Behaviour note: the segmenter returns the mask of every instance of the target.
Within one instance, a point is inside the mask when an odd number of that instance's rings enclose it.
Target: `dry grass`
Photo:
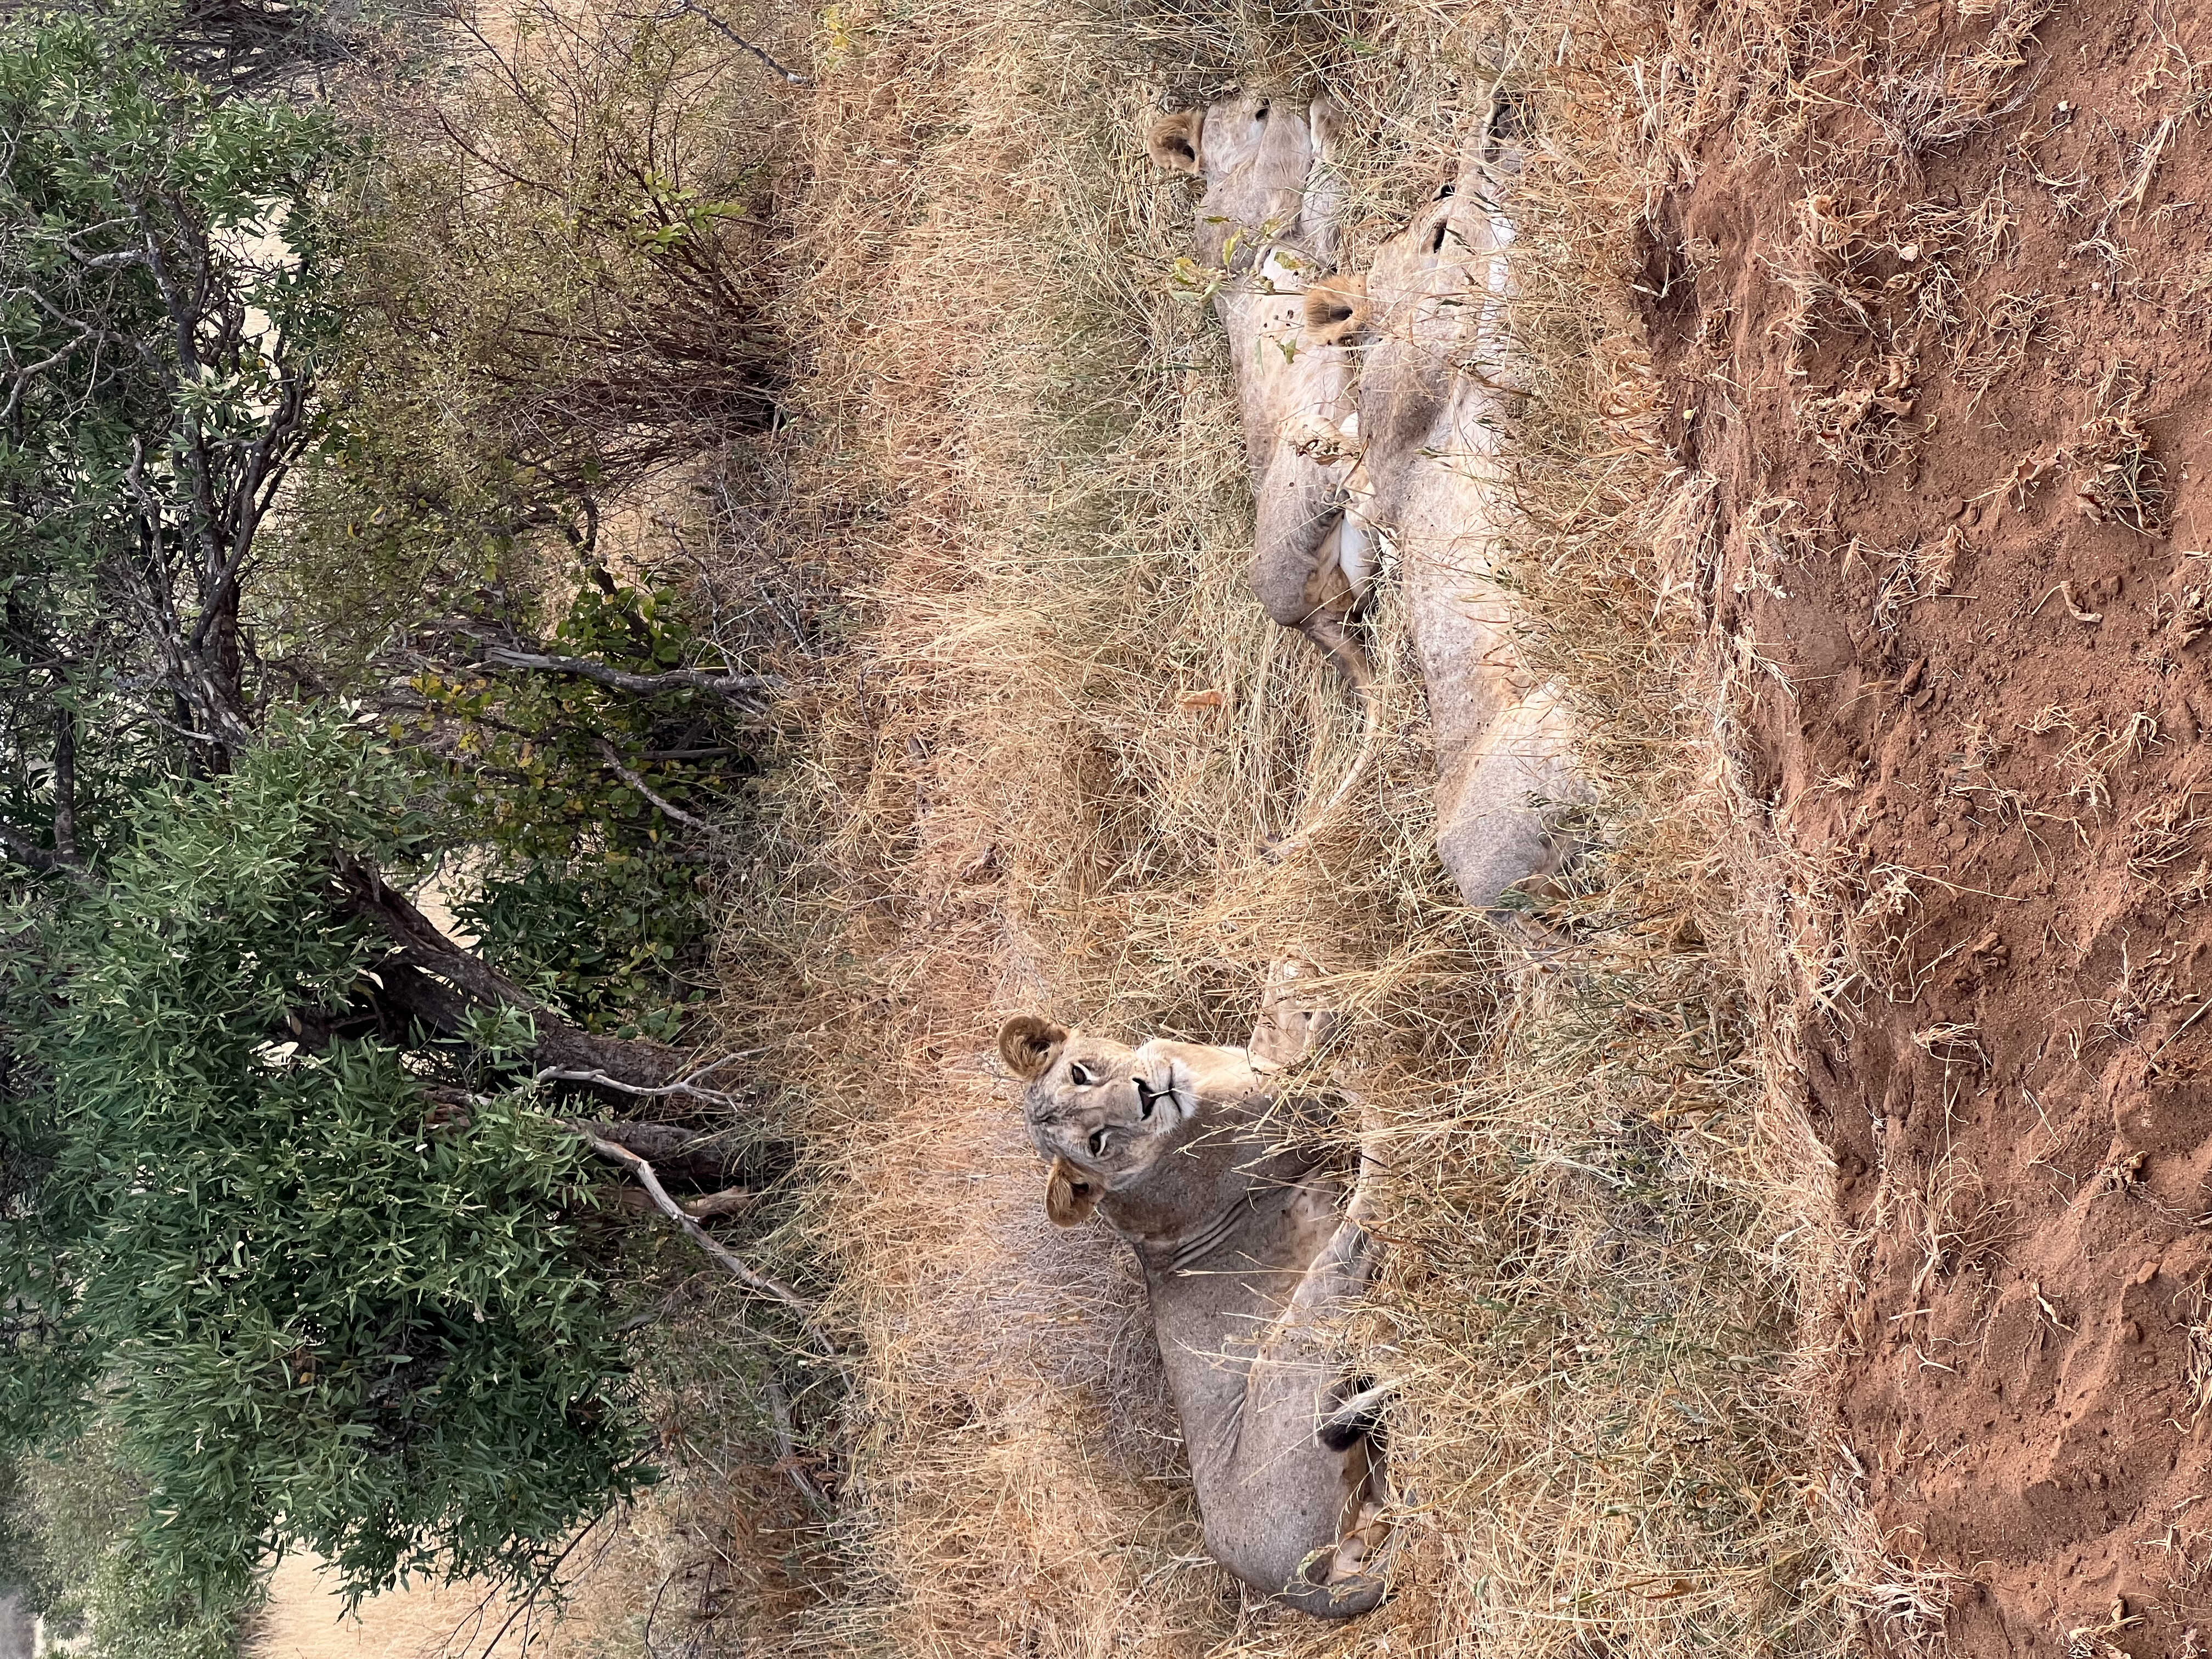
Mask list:
[[[901,1654],[1828,1653],[1889,1590],[1846,1589],[1797,1345],[1807,1273],[1828,1273],[1817,1157],[1752,1034],[1775,1006],[1747,997],[1732,909],[1723,676],[1698,662],[1694,526],[1655,524],[1648,374],[1613,287],[1642,188],[1585,87],[1534,88],[1554,125],[1528,201],[1522,321],[1544,371],[1523,428],[1531,654],[1575,696],[1601,796],[1590,867],[1554,911],[1540,960],[1458,907],[1432,853],[1425,725],[1393,595],[1378,621],[1389,734],[1369,792],[1300,858],[1278,866],[1263,849],[1340,775],[1358,741],[1353,714],[1299,644],[1266,623],[1241,583],[1250,523],[1225,362],[1209,319],[1173,283],[1190,199],[1143,161],[1146,117],[1240,79],[1287,86],[1322,70],[1368,140],[1352,167],[1355,263],[1443,167],[1498,71],[1554,58],[1529,19],[1426,9],[1077,15],[1006,1],[832,12],[784,211],[799,233],[787,320],[808,347],[803,415],[764,478],[727,482],[721,553],[734,576],[768,561],[843,574],[851,600],[733,895],[726,963],[730,1039],[787,1079],[817,1187],[789,1248],[819,1254],[863,1358],[842,1435],[841,1573],[784,1638],[790,1650]],[[1271,1613],[1205,1561],[1134,1276],[1105,1237],[1052,1233],[1011,1091],[985,1057],[1000,1018],[1033,1007],[1110,1030],[1241,1041],[1267,959],[1293,942],[1321,955],[1352,1015],[1339,1059],[1378,1123],[1387,1266],[1358,1340],[1367,1369],[1406,1380],[1390,1430],[1404,1509],[1394,1600],[1348,1631]]]
[[[820,1274],[854,1347],[851,1396],[799,1387],[793,1459],[834,1451],[836,1516],[821,1522],[718,1421],[759,1436],[759,1363],[714,1308],[688,1318],[668,1395],[681,1498],[653,1547],[663,1577],[724,1562],[673,1650],[973,1655],[1829,1655],[1871,1622],[1908,1637],[1939,1620],[1944,1586],[1898,1571],[1833,1462],[1805,1319],[1850,1273],[1794,1066],[1796,1008],[1834,1011],[1911,975],[1914,872],[1870,890],[1783,857],[1735,753],[1739,693],[1777,665],[1707,647],[1710,489],[1662,474],[1650,366],[1625,300],[1645,207],[1716,124],[1781,149],[1807,126],[1802,68],[1832,45],[1815,13],[1724,5],[1694,43],[1583,5],[1057,9],[1036,0],[865,0],[767,24],[811,37],[817,87],[787,95],[785,323],[801,349],[793,424],[703,481],[694,515],[662,515],[747,660],[774,659],[803,686],[786,754],[735,834],[721,972],[727,1042],[785,1087],[778,1120],[805,1147],[805,1196],[772,1249]],[[1264,851],[1351,763],[1357,721],[1309,652],[1265,621],[1242,584],[1251,517],[1223,345],[1176,273],[1190,198],[1144,162],[1146,118],[1235,83],[1329,82],[1363,139],[1348,162],[1354,265],[1441,171],[1501,75],[1530,96],[1540,152],[1521,199],[1519,323],[1536,368],[1519,434],[1528,655],[1572,698],[1598,797],[1589,858],[1535,954],[1460,908],[1433,855],[1426,723],[1394,593],[1377,620],[1386,739],[1360,801],[1286,865]],[[986,1057],[1000,1018],[1031,1007],[1109,1030],[1240,1041],[1267,959],[1294,945],[1326,963],[1352,1018],[1335,1060],[1373,1113],[1386,1262],[1355,1342],[1367,1370],[1404,1380],[1389,1430],[1402,1506],[1394,1599],[1350,1630],[1270,1613],[1206,1561],[1134,1273],[1103,1236],[1053,1232],[1010,1088]],[[1924,149],[2005,107],[2012,9],[1987,53],[1889,91],[1878,155],[1836,161],[1837,191],[1808,210],[1799,267],[1805,362],[1869,317],[1867,284],[1912,245],[1917,323],[1943,315],[1946,263],[1996,246],[2002,212],[1868,216]],[[1808,395],[1815,441],[1878,459],[1912,442],[1909,387],[1874,372]],[[1911,1195],[1938,1267],[1972,1248],[1984,1222],[1952,1191]],[[1942,546],[1890,553],[1892,614],[1948,583]],[[1985,319],[1970,348],[1992,377],[2038,325],[2033,307]],[[1812,532],[1772,503],[1776,557]]]

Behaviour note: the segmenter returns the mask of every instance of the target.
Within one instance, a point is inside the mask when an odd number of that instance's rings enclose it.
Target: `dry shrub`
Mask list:
[[[581,0],[424,0],[424,15],[340,83],[341,106],[377,138],[353,221],[352,306],[367,341],[347,352],[339,389],[361,422],[402,428],[420,445],[458,450],[460,471],[511,471],[607,493],[772,422],[787,357],[768,311],[775,253],[768,234],[780,135],[761,116],[779,82],[698,9]]]

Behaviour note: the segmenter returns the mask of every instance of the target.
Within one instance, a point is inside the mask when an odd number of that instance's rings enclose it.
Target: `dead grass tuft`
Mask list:
[[[2168,494],[2163,465],[2156,459],[2134,411],[2148,384],[2140,368],[2118,362],[2107,368],[2097,392],[2096,410],[2058,459],[2075,477],[2076,503],[2092,521],[2122,523],[2144,535],[2160,536],[2166,532]]]

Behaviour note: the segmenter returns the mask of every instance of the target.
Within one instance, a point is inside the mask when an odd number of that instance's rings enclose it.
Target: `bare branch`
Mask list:
[[[681,1200],[683,1209],[696,1219],[704,1220],[714,1217],[742,1213],[754,1206],[761,1195],[756,1188],[732,1187],[694,1199]]]
[[[672,821],[696,830],[711,837],[720,835],[714,826],[677,806],[658,793],[637,773],[624,763],[611,742],[603,737],[594,739],[609,767],[624,784],[635,791]]]
[[[597,1133],[587,1124],[579,1120],[560,1120],[568,1129],[584,1140],[598,1156],[628,1169],[653,1199],[656,1206],[709,1256],[746,1286],[782,1302],[797,1312],[804,1328],[833,1361],[838,1358],[838,1347],[819,1328],[814,1305],[783,1282],[750,1266],[715,1238],[667,1194],[648,1160]]]
[[[739,1103],[733,1097],[722,1091],[697,1086],[697,1079],[739,1057],[729,1055],[666,1085],[647,1086],[624,1082],[599,1071],[550,1067],[539,1070],[533,1077],[533,1082],[569,1082],[592,1085],[642,1097],[659,1097],[682,1095],[734,1109]]]
[[[495,670],[564,674],[635,694],[650,694],[686,689],[704,690],[721,696],[745,713],[765,713],[768,701],[762,694],[781,690],[785,683],[780,677],[762,675],[715,675],[697,670],[680,669],[643,674],[627,672],[588,659],[526,652],[495,645],[488,647],[481,659],[483,666]]]
[[[679,0],[672,15],[690,15],[700,18],[738,47],[750,54],[788,84],[797,87],[811,87],[814,83],[810,78],[783,65],[763,49],[738,34],[727,24],[693,0]]]
[[[18,368],[15,371],[12,387],[5,405],[0,407],[0,422],[12,420],[27,388],[40,375],[66,361],[95,330],[89,325],[80,325],[75,337],[39,362]]]
[[[797,1450],[788,1399],[773,1376],[766,1379],[763,1389],[776,1435],[779,1454],[778,1467],[784,1470],[809,1504],[819,1514],[828,1515],[833,1509],[826,1494],[805,1470]]]

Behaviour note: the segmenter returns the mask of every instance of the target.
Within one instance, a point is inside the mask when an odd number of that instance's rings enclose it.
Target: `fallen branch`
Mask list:
[[[663,1183],[702,1192],[717,1190],[741,1178],[733,1148],[726,1137],[683,1125],[585,1116],[580,1120],[591,1132],[652,1163]]]
[[[555,1066],[544,1068],[533,1074],[533,1083],[568,1082],[608,1088],[628,1095],[646,1097],[685,1096],[732,1109],[741,1103],[725,1091],[699,1086],[698,1080],[740,1056],[728,1055],[672,1082],[654,1086],[624,1082],[601,1071]]]
[[[772,1376],[764,1382],[764,1392],[776,1436],[779,1455],[777,1468],[782,1470],[812,1508],[819,1514],[829,1515],[833,1507],[827,1495],[806,1472],[797,1448],[788,1398]]]
[[[781,690],[785,683],[780,677],[767,675],[717,675],[695,669],[676,669],[641,674],[619,670],[590,659],[520,651],[503,646],[489,646],[480,659],[483,666],[495,670],[560,674],[584,679],[617,690],[643,695],[690,689],[714,693],[750,714],[765,714],[769,706],[767,695]]]
[[[559,1120],[603,1158],[626,1168],[647,1191],[658,1208],[709,1256],[746,1286],[784,1303],[799,1315],[802,1326],[835,1364],[838,1361],[838,1347],[819,1328],[813,1305],[785,1283],[751,1267],[716,1239],[665,1190],[650,1161],[599,1133],[584,1121]]]
[[[761,1194],[755,1189],[744,1187],[731,1187],[694,1199],[681,1200],[681,1207],[696,1219],[702,1220],[718,1216],[739,1214],[751,1208]]]

